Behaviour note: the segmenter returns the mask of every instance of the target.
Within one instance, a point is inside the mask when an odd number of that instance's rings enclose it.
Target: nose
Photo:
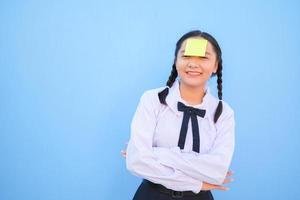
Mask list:
[[[198,58],[191,58],[188,63],[188,67],[193,68],[201,67],[200,66],[200,64],[198,60],[196,59]]]

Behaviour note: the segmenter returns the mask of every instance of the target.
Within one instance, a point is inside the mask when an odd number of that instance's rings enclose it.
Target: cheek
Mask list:
[[[184,70],[186,65],[186,63],[184,61],[180,60],[176,62],[176,67],[178,72]]]
[[[203,65],[203,70],[204,68],[205,73],[210,74],[211,74],[215,71],[215,67],[214,63],[208,62]]]

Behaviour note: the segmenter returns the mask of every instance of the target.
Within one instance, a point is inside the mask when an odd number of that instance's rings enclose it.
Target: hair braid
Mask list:
[[[220,56],[219,61],[217,72],[217,83],[218,95],[219,101],[214,117],[214,122],[216,123],[218,119],[222,113],[223,109],[223,105],[221,99],[222,101],[222,59]]]
[[[159,99],[161,103],[166,105],[166,96],[167,96],[169,92],[169,88],[171,88],[176,79],[178,75],[178,73],[176,69],[175,62],[172,67],[171,73],[168,80],[166,84],[168,87],[163,90],[162,91],[158,93]]]
[[[172,87],[172,86],[176,79],[178,75],[178,72],[177,72],[175,64],[173,64],[172,67],[171,73],[168,80],[166,84],[168,87]]]
[[[217,73],[217,82],[218,96],[219,100],[222,100],[222,59],[221,61],[220,59],[218,68]]]

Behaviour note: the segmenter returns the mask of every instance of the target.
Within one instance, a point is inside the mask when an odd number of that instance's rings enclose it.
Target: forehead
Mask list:
[[[196,39],[204,39],[206,38],[198,37],[191,37],[186,39],[185,39],[182,44],[179,50],[179,52],[184,52],[187,42],[187,40],[191,38]],[[208,41],[207,43],[206,52],[211,53],[215,53],[213,49],[213,48],[212,44]]]

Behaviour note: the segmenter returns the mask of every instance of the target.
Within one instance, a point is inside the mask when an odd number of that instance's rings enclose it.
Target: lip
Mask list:
[[[191,76],[198,76],[202,75],[202,72],[194,71],[186,71],[187,74]]]

